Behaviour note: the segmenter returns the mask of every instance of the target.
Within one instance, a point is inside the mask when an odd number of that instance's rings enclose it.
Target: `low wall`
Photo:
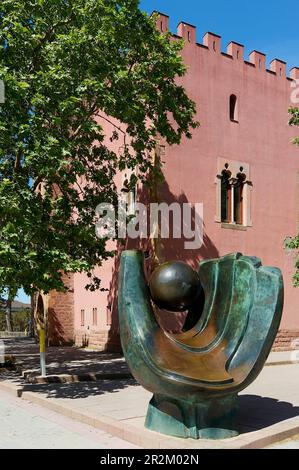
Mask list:
[[[28,337],[29,335],[28,333],[22,332],[14,332],[4,331],[0,331],[0,338],[13,338]]]
[[[299,349],[299,330],[280,330],[277,335],[273,348],[273,351],[285,351]]]
[[[97,350],[101,351],[114,352],[121,352],[121,347],[119,334],[116,331],[115,333],[110,330],[96,331],[92,331],[88,332],[80,330],[76,330],[75,333],[75,345],[79,347],[86,347]]]

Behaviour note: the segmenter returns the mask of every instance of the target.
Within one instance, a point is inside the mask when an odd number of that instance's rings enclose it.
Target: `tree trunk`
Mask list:
[[[35,338],[35,319],[34,315],[35,305],[35,297],[37,297],[33,294],[31,297],[31,312],[29,328],[29,335],[31,338]]]
[[[11,300],[8,299],[6,305],[6,328],[8,332],[11,332],[12,330],[12,326],[11,309]]]

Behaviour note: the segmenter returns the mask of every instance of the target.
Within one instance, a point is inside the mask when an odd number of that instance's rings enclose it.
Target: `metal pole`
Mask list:
[[[44,328],[40,328],[39,334],[40,348],[40,360],[41,372],[41,376],[46,376],[46,354],[45,335],[45,330]]]

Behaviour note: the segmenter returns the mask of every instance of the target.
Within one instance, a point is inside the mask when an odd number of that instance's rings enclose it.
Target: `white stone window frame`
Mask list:
[[[227,228],[235,228],[250,227],[252,226],[251,207],[251,198],[252,184],[250,174],[250,165],[243,161],[230,160],[221,157],[217,159],[217,174],[215,179],[216,191],[216,209],[215,222],[220,223]],[[237,224],[234,220],[234,198],[232,193],[231,201],[232,205],[231,212],[231,219],[228,223],[221,220],[221,186],[222,172],[226,169],[230,171],[232,180],[237,179],[237,175],[242,167],[243,169],[242,173],[246,174],[246,180],[244,181],[243,194],[243,219],[242,224]],[[232,192],[234,188],[232,184]]]

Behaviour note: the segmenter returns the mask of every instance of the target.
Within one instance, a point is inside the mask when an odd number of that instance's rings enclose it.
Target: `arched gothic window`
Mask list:
[[[243,225],[244,215],[243,200],[243,196],[244,184],[246,180],[246,175],[243,171],[243,167],[240,167],[240,170],[234,178],[228,168],[230,166],[226,164],[224,169],[221,174],[221,222],[225,223]]]

